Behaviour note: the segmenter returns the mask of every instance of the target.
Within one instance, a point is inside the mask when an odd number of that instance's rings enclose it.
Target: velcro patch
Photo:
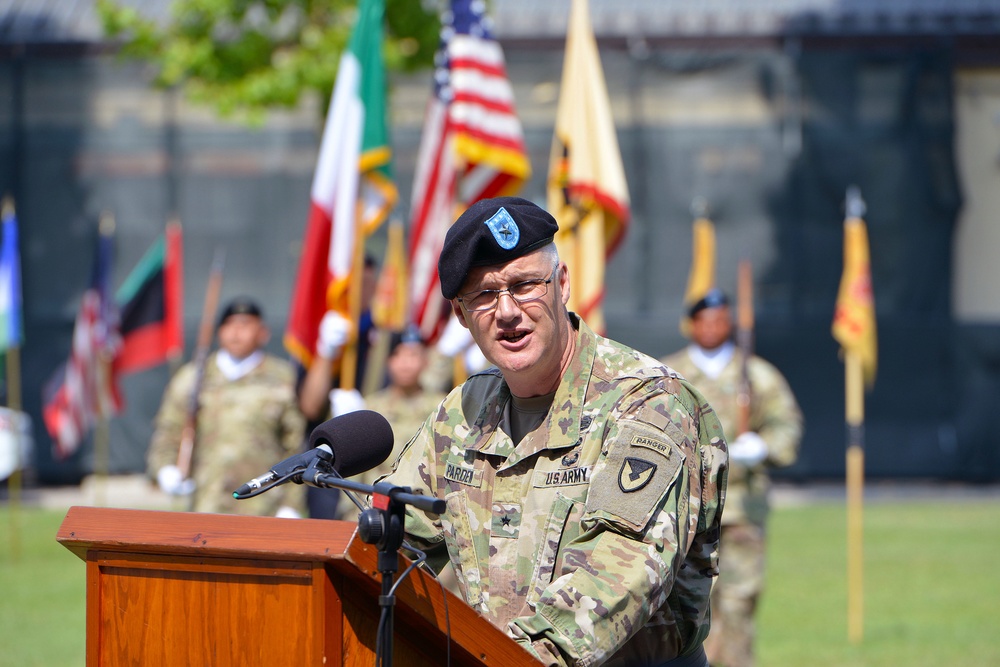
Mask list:
[[[477,470],[472,467],[448,461],[446,465],[444,478],[449,481],[464,485],[478,488],[482,486],[483,478],[483,470]]]
[[[492,518],[491,533],[493,537],[514,538],[518,537],[521,520],[521,506],[518,504],[506,503],[494,503],[492,507]]]
[[[604,514],[621,520],[630,528],[638,532],[644,529],[663,497],[675,481],[685,459],[684,454],[663,431],[647,423],[635,420],[618,421],[619,434],[612,443],[603,468],[596,474],[614,476],[603,481],[595,479],[591,484],[586,503],[586,513],[591,514]]]
[[[533,487],[538,488],[571,486],[589,484],[592,468],[591,466],[586,466],[544,471],[535,471],[533,479]]]

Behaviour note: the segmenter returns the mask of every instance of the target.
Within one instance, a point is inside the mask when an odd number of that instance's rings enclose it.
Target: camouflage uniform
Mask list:
[[[295,373],[290,363],[266,354],[262,363],[241,378],[231,381],[221,373],[212,354],[208,359],[205,367],[198,414],[196,444],[192,460],[192,476],[196,484],[192,506],[193,511],[273,516],[279,507],[286,506],[304,514],[304,495],[301,485],[288,484],[248,500],[234,500],[232,492],[246,481],[262,474],[279,461],[295,453],[301,448],[305,421],[298,409],[295,393]],[[182,367],[169,383],[156,419],[156,427],[147,456],[147,470],[153,477],[162,466],[175,463],[195,377],[195,365],[190,363]]]
[[[468,603],[548,665],[659,665],[677,656],[699,652],[709,626],[709,592],[717,570],[719,522],[724,499],[727,457],[720,424],[703,397],[656,360],[595,334],[573,314],[571,318],[578,331],[576,353],[559,386],[545,421],[517,445],[498,427],[511,393],[496,368],[479,373],[451,392],[404,452],[390,481],[447,500],[447,512],[439,517],[410,509],[406,522],[408,539],[427,552],[432,566],[439,568],[450,559]]]
[[[765,562],[765,526],[768,513],[769,468],[791,465],[796,459],[802,431],[802,414],[786,381],[774,366],[760,357],[752,356],[747,364],[752,394],[749,429],[761,436],[767,445],[767,458],[751,468],[731,460],[725,511],[723,517],[720,578],[712,594],[713,628],[706,647],[713,664],[728,667],[748,667],[753,664],[754,613],[763,585]],[[663,362],[680,373],[702,392],[718,415],[724,427],[727,442],[732,443],[738,434],[739,412],[737,401],[741,375],[738,350],[717,378],[711,378],[696,366],[686,349],[664,358]]]
[[[391,472],[392,464],[402,451],[406,444],[418,430],[429,415],[436,412],[445,393],[423,390],[410,395],[403,395],[387,388],[365,397],[365,408],[379,413],[385,417],[391,426],[394,434],[394,446],[391,454],[384,463],[368,471],[352,477],[351,480],[366,484],[372,484],[379,478]],[[340,498],[337,509],[337,519],[355,521],[358,513],[357,507],[348,498]]]

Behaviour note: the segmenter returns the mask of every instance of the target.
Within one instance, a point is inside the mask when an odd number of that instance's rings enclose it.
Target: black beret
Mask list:
[[[517,197],[501,197],[477,201],[459,217],[447,232],[438,262],[438,270],[442,294],[447,299],[455,299],[471,268],[502,264],[525,255],[551,242],[558,228],[557,222],[548,212],[528,200]]]
[[[247,297],[237,297],[228,303],[221,313],[218,320],[218,326],[221,326],[230,316],[242,314],[254,316],[258,318],[262,318],[262,311],[259,305],[254,301]]]
[[[417,327],[411,324],[406,327],[402,332],[393,332],[390,337],[389,352],[391,355],[399,345],[406,344],[416,343],[421,345],[425,344]]]
[[[688,316],[692,318],[699,312],[706,309],[720,307],[729,305],[729,300],[723,291],[718,288],[711,288],[703,297],[690,306],[688,312]]]

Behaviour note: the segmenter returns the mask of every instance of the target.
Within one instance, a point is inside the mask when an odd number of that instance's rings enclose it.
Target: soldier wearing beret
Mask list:
[[[772,364],[754,354],[748,359],[747,370],[750,388],[749,431],[739,434],[739,408],[737,403],[742,379],[740,355],[732,342],[733,328],[728,299],[721,290],[712,289],[689,309],[691,345],[663,359],[664,363],[677,370],[704,394],[721,419],[729,445],[730,469],[726,508],[722,521],[721,562],[719,579],[712,592],[712,630],[705,647],[712,665],[720,667],[749,667],[753,665],[754,616],[763,586],[765,558],[765,527],[768,511],[769,469],[792,464],[796,459],[802,431],[802,414],[784,377]]]
[[[243,297],[232,300],[221,312],[216,333],[220,349],[209,356],[205,363],[198,398],[196,437],[189,478],[183,479],[176,465],[181,438],[196,382],[197,369],[194,361],[182,366],[169,383],[156,418],[155,429],[147,456],[147,470],[164,491],[173,495],[191,496],[192,511],[276,516],[298,516],[305,512],[303,487],[289,484],[252,499],[236,501],[231,494],[237,487],[299,450],[303,439],[305,421],[297,405],[294,370],[290,363],[266,353],[263,349],[270,336],[258,303]]]
[[[430,414],[435,411],[444,396],[443,392],[425,388],[422,383],[422,374],[428,364],[428,349],[416,330],[410,327],[402,332],[393,333],[390,339],[386,368],[389,382],[386,387],[363,398],[365,408],[377,412],[386,418],[391,426],[394,436],[394,444],[392,452],[385,462],[352,478],[356,482],[371,484],[392,470],[392,464],[401,452],[406,444]],[[358,517],[358,508],[348,499],[342,498],[337,507],[337,519],[356,521]]]
[[[598,335],[566,307],[570,288],[567,270],[552,241],[558,224],[547,212],[525,199],[507,197],[477,202],[459,217],[447,234],[438,264],[442,293],[493,367],[474,375],[450,393],[412,439],[387,481],[447,500],[447,511],[439,517],[410,508],[406,521],[407,539],[425,552],[436,570],[451,562],[466,602],[547,665],[705,666],[702,643],[709,630],[709,594],[717,569],[719,528],[727,471],[727,455],[719,420],[701,395],[670,369],[635,350]]]

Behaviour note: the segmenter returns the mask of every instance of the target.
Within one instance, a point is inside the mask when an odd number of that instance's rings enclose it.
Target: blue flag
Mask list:
[[[5,201],[2,212],[2,240],[0,240],[0,352],[20,346],[23,341],[21,280],[18,233],[16,217],[12,203]]]

